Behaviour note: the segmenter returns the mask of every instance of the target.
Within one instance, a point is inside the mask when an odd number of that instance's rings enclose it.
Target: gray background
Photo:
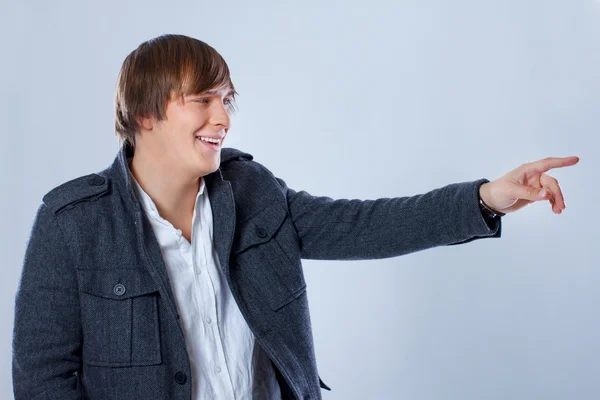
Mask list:
[[[562,215],[554,215],[548,202],[538,202],[503,218],[503,237],[424,251],[380,261],[304,261],[320,375],[333,391],[322,391],[325,399],[600,399],[600,319],[597,312],[600,284],[598,245],[599,150],[600,2],[596,1],[382,1],[225,1],[168,3],[164,1],[40,2],[1,1],[0,115],[2,119],[1,173],[3,229],[0,238],[4,263],[0,336],[0,398],[12,398],[10,365],[14,297],[21,269],[22,258],[35,211],[46,191],[67,180],[106,168],[118,152],[113,132],[113,93],[118,71],[125,56],[143,41],[164,33],[182,33],[202,39],[217,49],[228,62],[240,97],[226,145],[247,151],[295,189],[336,198],[368,199],[419,194],[450,183],[482,178],[495,179],[523,163],[551,156],[580,156],[578,165],[548,172],[560,182],[568,208]]]

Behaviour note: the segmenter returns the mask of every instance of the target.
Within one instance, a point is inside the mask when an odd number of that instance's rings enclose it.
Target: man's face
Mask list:
[[[144,142],[150,146],[156,154],[161,154],[161,160],[166,168],[172,168],[192,177],[204,176],[217,170],[220,164],[220,153],[223,141],[230,127],[232,94],[229,87],[213,90],[199,94],[184,96],[183,101],[177,99],[169,101],[166,110],[166,117],[163,121],[153,122],[152,130],[143,132]],[[217,138],[217,143],[210,143],[203,139],[213,140]]]

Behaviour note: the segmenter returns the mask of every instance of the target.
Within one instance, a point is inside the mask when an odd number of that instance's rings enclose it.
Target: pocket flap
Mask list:
[[[117,300],[123,300],[142,295],[159,291],[159,287],[148,273],[140,267],[140,269],[134,269],[88,270],[79,270],[82,291],[100,297]]]
[[[287,214],[287,208],[280,202],[274,201],[266,206],[263,210],[239,223],[237,228],[232,247],[234,254],[240,253],[249,247],[269,241],[277,231],[285,219]]]

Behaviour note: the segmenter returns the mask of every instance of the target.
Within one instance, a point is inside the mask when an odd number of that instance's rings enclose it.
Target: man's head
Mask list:
[[[120,70],[115,95],[115,131],[121,142],[127,142],[138,151],[151,152],[155,156],[159,154],[163,165],[191,175],[202,176],[214,171],[219,167],[222,142],[230,127],[230,118],[235,109],[235,91],[226,62],[216,50],[202,41],[182,35],[164,35],[143,43],[126,57]],[[201,136],[220,139],[217,146],[200,139]]]

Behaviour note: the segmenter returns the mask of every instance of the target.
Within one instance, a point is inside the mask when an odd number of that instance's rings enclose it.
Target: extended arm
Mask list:
[[[276,178],[279,183],[287,194],[288,209],[299,236],[301,247],[301,258],[308,259],[350,260],[388,258],[443,245],[452,245],[461,244],[486,237],[501,237],[501,219],[492,222],[492,229],[481,214],[478,201],[478,187],[484,182],[489,182],[485,178],[475,181],[450,184],[426,193],[412,196],[366,200],[333,199],[325,196],[314,196],[304,191],[296,191],[288,187],[282,178]]]

